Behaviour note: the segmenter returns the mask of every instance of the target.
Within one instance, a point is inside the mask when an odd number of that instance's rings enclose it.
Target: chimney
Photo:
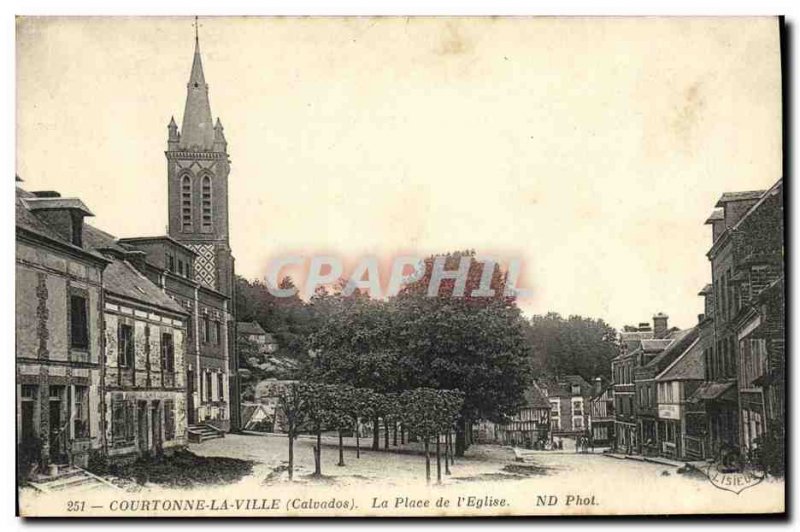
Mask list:
[[[94,216],[84,203],[76,198],[61,198],[57,192],[49,191],[33,192],[35,197],[24,200],[29,210],[50,226],[69,243],[79,247],[83,247],[83,218],[87,216]]]
[[[648,332],[652,330],[649,323],[647,322],[640,322],[638,327],[638,331],[641,332]]]
[[[601,393],[603,386],[603,381],[602,377],[596,377],[594,380],[594,395],[597,395]]]
[[[665,338],[667,334],[668,330],[668,316],[660,312],[653,316],[653,325],[654,337],[657,339]]]

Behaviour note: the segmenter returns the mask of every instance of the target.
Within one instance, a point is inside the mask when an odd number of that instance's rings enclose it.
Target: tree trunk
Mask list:
[[[380,444],[379,442],[380,438],[379,425],[379,419],[377,415],[373,420],[373,435],[372,450],[378,451]]]
[[[356,443],[357,459],[360,459],[360,428],[358,419],[356,419],[355,427]]]
[[[288,456],[289,454],[288,461],[289,461],[288,470],[289,480],[291,481],[293,478],[294,454],[293,443],[294,437],[293,430],[289,430],[288,436],[289,442],[289,451]]]
[[[317,442],[316,446],[314,450],[315,458],[315,476],[321,476],[321,431],[319,428],[317,431]]]
[[[454,455],[460,458],[463,457],[466,447],[466,435],[464,430],[465,426],[463,422],[459,422],[456,426],[455,451]]]
[[[454,465],[455,464],[454,457],[454,435],[452,431],[450,434],[450,465]]]
[[[451,452],[450,445],[451,435],[449,431],[445,434],[445,457],[444,455],[445,473],[447,475],[451,475],[450,467]]]
[[[342,431],[341,428],[338,432],[339,446],[339,461],[337,465],[341,467],[341,466],[345,466],[343,448],[343,438]]]
[[[389,447],[389,432],[390,432],[388,420],[387,418],[384,418],[384,449],[388,451]]]
[[[437,480],[437,484],[441,484],[442,480],[441,448],[440,443],[440,435],[438,432],[436,435],[436,462]]]
[[[400,425],[400,441],[401,445],[405,445],[405,435],[406,437],[405,430],[405,426],[402,422]]]
[[[431,475],[431,468],[429,450],[429,438],[426,436],[424,439],[424,452],[425,456],[426,476],[426,483],[430,485]]]
[[[393,446],[397,447],[398,443],[398,426],[397,421],[393,422]]]

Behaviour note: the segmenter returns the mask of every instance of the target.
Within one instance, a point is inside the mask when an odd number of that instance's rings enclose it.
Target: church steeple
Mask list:
[[[196,32],[195,48],[191,72],[187,88],[187,95],[181,131],[181,140],[180,145],[182,149],[205,151],[213,149],[214,137],[213,123],[208,94],[208,86],[205,81],[199,44],[199,38]]]
[[[228,182],[230,167],[226,140],[221,121],[213,122],[197,33],[193,61],[188,84],[182,127],[179,131],[174,120],[170,120],[168,127],[168,139],[166,152],[169,204],[168,235],[198,253],[194,263],[194,280],[229,297],[234,293],[234,263],[229,243]],[[195,30],[198,25],[195,19]]]

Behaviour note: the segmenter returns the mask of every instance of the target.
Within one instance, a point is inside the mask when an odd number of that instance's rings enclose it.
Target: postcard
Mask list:
[[[757,17],[19,17],[16,22],[17,149],[15,211],[16,476],[21,517],[281,517],[781,514],[785,512],[786,374],[782,18]]]

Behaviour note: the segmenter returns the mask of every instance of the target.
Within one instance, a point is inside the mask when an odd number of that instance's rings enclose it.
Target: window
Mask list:
[[[582,429],[584,425],[583,424],[583,418],[581,417],[575,417],[573,420],[573,425],[575,429]]]
[[[202,227],[204,231],[209,231],[212,227],[212,190],[211,181],[208,176],[204,176],[202,180]]]
[[[210,372],[206,372],[205,377],[205,384],[206,400],[210,402],[211,400],[212,402],[212,379],[211,374]]]
[[[175,369],[174,350],[173,334],[166,333],[162,333],[161,344],[161,366],[163,372],[173,373]]]
[[[208,316],[204,316],[203,319],[203,339],[204,343],[209,343],[210,341],[210,322]]]
[[[89,388],[86,386],[75,385],[73,430],[75,438],[84,438],[89,437],[89,405],[88,401],[89,395]]]
[[[571,394],[574,395],[580,395],[581,393],[580,385],[578,384],[572,384],[571,387]]]
[[[122,323],[118,325],[118,366],[121,368],[129,368],[133,367],[134,357],[133,327],[127,324]]]
[[[185,276],[184,271],[184,264],[182,260],[178,259],[178,274],[181,276]]]
[[[172,254],[167,253],[166,256],[167,267],[168,271],[173,272],[175,271],[175,260]]]
[[[218,399],[219,401],[223,401],[225,400],[224,395],[224,375],[221,371],[217,375],[218,384],[217,382],[218,393]]]
[[[583,403],[582,399],[578,398],[572,398],[572,416],[583,416]]]
[[[171,399],[164,402],[164,425],[165,441],[172,441],[175,437],[175,429],[176,431],[175,422],[174,403]]]
[[[191,231],[192,227],[192,188],[191,179],[188,175],[184,175],[181,180],[181,215],[182,231]]]
[[[125,401],[114,401],[112,404],[112,440],[116,443],[126,443],[133,442],[134,438],[134,406],[133,402]]]
[[[221,324],[218,320],[214,322],[215,329],[214,333],[215,339],[214,337],[215,343],[216,345],[220,345],[221,341]]]
[[[70,347],[76,349],[89,349],[88,313],[87,299],[84,295],[70,294]]]

